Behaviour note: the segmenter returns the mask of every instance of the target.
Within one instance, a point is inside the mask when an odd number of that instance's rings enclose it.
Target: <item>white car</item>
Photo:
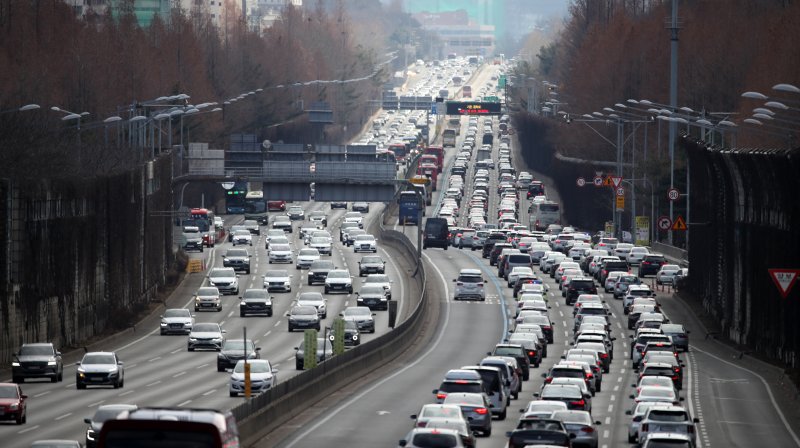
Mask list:
[[[182,308],[177,308],[173,309],[167,309],[161,317],[160,330],[160,334],[163,335],[171,333],[182,333],[189,334],[192,329],[194,321],[194,317],[188,309]],[[219,294],[217,290],[216,296],[219,300]]]
[[[392,296],[392,280],[390,280],[388,275],[384,274],[379,274],[368,274],[366,278],[363,281],[364,286],[372,285],[376,285],[380,286],[387,291],[387,296],[390,300]]]
[[[332,252],[332,239],[327,237],[313,237],[309,243],[309,247],[317,250],[321,255],[323,254],[331,256]]]
[[[246,230],[236,230],[232,237],[232,242],[233,246],[240,245],[248,245],[252,246],[252,235],[250,231]]]
[[[365,251],[376,253],[377,251],[377,240],[373,235],[365,234],[356,236],[352,244],[354,253],[358,252]]]
[[[124,371],[123,364],[114,352],[90,352],[85,354],[78,366],[76,374],[76,389],[86,389],[87,385],[111,385],[115,389],[120,388],[124,386]]]
[[[319,318],[323,319],[327,318],[327,301],[322,294],[316,291],[308,291],[299,293],[294,304],[297,306],[312,306],[316,308]]]
[[[291,292],[291,275],[285,270],[268,270],[263,278],[263,287],[267,289],[269,293],[273,291]]]
[[[236,274],[234,269],[229,267],[227,268],[224,267],[220,268],[213,268],[208,275],[209,286],[214,286],[223,294],[227,293],[235,295],[239,293],[238,275]]]
[[[265,248],[269,249],[269,245],[270,245],[275,238],[286,238],[284,231],[279,229],[271,229],[267,231],[266,236],[265,241],[266,239]],[[288,245],[288,238],[287,240],[286,239]]]
[[[363,228],[363,217],[361,212],[345,212],[343,223],[357,223],[359,228]]]
[[[253,359],[247,361],[250,371],[251,392],[257,394],[266,392],[273,388],[277,382],[277,375],[278,369],[272,367],[268,360],[260,359]],[[231,397],[235,397],[245,392],[245,377],[244,360],[239,360],[234,367],[230,378],[229,389],[229,393]]]
[[[325,281],[324,292],[327,294],[333,291],[339,291],[349,293],[353,293],[352,278],[349,271],[345,270],[336,269],[329,271]]]
[[[520,276],[533,276],[534,274],[530,267],[522,266],[517,266],[512,268],[511,272],[508,275],[508,287],[513,287],[516,282]]]
[[[659,285],[667,284],[674,285],[675,283],[675,278],[681,270],[680,265],[670,264],[662,265],[656,275],[656,283]]]
[[[634,246],[630,251],[627,256],[627,262],[631,265],[639,265],[644,257],[644,256],[649,254],[649,250],[645,247],[639,246]]]
[[[320,254],[318,250],[313,248],[305,248],[300,250],[297,256],[296,269],[308,269],[313,262],[320,259]]]
[[[277,263],[293,263],[292,257],[293,253],[291,246],[288,244],[272,244],[268,252],[268,264]]]

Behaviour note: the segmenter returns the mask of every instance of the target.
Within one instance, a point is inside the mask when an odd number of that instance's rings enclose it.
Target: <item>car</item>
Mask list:
[[[487,352],[488,356],[512,357],[516,360],[519,370],[519,374],[522,378],[523,381],[527,381],[530,376],[530,371],[531,365],[530,360],[523,346],[518,344],[512,344],[504,343],[502,344],[497,344],[491,352]]]
[[[566,403],[569,410],[575,410],[590,411],[591,407],[591,400],[583,395],[583,393],[579,387],[571,384],[545,384],[540,393],[533,394],[543,400],[556,401],[561,401]]]
[[[249,315],[265,315],[269,317],[273,316],[273,305],[272,298],[266,290],[262,289],[247,289],[241,297],[240,295],[239,313],[240,317],[245,317]]]
[[[669,284],[675,286],[675,279],[681,269],[679,265],[673,264],[663,264],[660,268],[656,274],[656,283],[659,285]]]
[[[124,386],[124,369],[122,361],[120,361],[115,352],[88,352],[83,357],[78,366],[76,373],[76,389],[85,389],[89,385],[109,385],[116,389]]]
[[[279,229],[289,233],[293,233],[292,221],[289,216],[283,216],[279,215],[274,218],[273,223],[273,229]]]
[[[207,277],[210,286],[216,287],[220,293],[225,294],[225,293],[235,295],[239,294],[239,288],[238,277],[233,268],[212,268]]]
[[[121,412],[137,410],[138,406],[133,404],[106,404],[98,407],[95,411],[94,415],[90,418],[84,418],[84,422],[89,425],[86,431],[85,440],[85,446],[88,448],[93,448],[97,446],[97,438],[104,423],[109,420],[115,419]]]
[[[325,279],[325,284],[324,289],[325,295],[334,291],[340,291],[352,294],[353,290],[352,279],[350,272],[346,270],[335,269],[329,271]]]
[[[0,420],[12,420],[15,424],[20,425],[26,423],[27,419],[27,400],[28,396],[23,393],[19,385],[15,383],[0,383],[0,412]]]
[[[220,372],[224,371],[228,368],[233,368],[239,360],[247,358],[248,360],[260,358],[260,347],[256,347],[252,340],[234,339],[227,339],[223,344],[217,356],[217,371]]]
[[[446,430],[453,430],[457,432],[465,448],[475,448],[476,444],[475,435],[471,430],[467,422],[462,419],[455,419],[435,418],[433,419],[429,419],[425,427],[425,428],[436,432],[434,434],[441,434]],[[430,445],[422,445],[426,447]]]
[[[634,408],[625,411],[625,414],[631,416],[631,420],[628,426],[628,443],[638,443],[638,433],[641,422],[648,409],[655,408],[669,408],[673,406],[669,403],[657,402],[641,402],[635,404]]]
[[[201,323],[196,323],[189,335],[187,343],[187,347],[188,351],[194,351],[199,348],[202,349],[212,349],[217,351],[221,350],[223,344],[225,340],[224,335],[227,331],[222,329],[218,323],[205,322]]]
[[[377,251],[377,239],[372,235],[367,234],[356,236],[352,244],[354,253],[364,251],[376,253]]]
[[[245,219],[242,225],[253,235],[260,236],[261,232],[258,220],[245,218]]]
[[[642,281],[638,276],[630,274],[623,274],[617,278],[612,289],[614,298],[619,299],[623,298],[627,293],[628,287],[632,285],[640,285]]]
[[[318,260],[311,263],[309,268],[307,281],[308,285],[312,285],[316,283],[322,282],[324,284],[327,277],[328,273],[336,268],[332,261],[328,260]]]
[[[386,262],[379,256],[375,255],[364,255],[358,263],[359,265],[359,277],[362,277],[367,274],[374,273],[385,274],[385,266]]]
[[[252,235],[246,228],[241,230],[236,230],[232,232],[232,246],[243,245],[247,245],[252,246]]]
[[[290,244],[272,244],[268,250],[268,264],[279,263],[284,263],[293,264],[293,251]]]
[[[327,300],[323,295],[323,294],[317,291],[304,291],[297,294],[295,301],[295,305],[300,306],[314,306],[321,320],[327,318]]]
[[[426,427],[428,421],[435,419],[460,420],[467,422],[467,418],[464,414],[460,406],[456,405],[446,405],[436,403],[438,404],[425,404],[417,414],[410,415],[410,418],[415,421],[414,424],[415,427]]]
[[[161,316],[160,329],[160,334],[164,335],[177,333],[182,334],[188,334],[191,332],[194,322],[194,315],[191,314],[190,310],[183,308],[166,309]]]
[[[357,299],[356,302],[358,306],[365,306],[373,310],[381,309],[388,310],[388,303],[389,297],[385,288],[379,285],[363,285],[360,291],[356,292]]]
[[[333,209],[347,209],[348,203],[344,201],[333,201],[331,202],[330,203],[330,208]]]
[[[517,425],[515,430],[506,432],[508,439],[507,448],[521,448],[539,446],[550,448],[555,447],[572,447],[570,435],[567,431],[562,421],[550,418],[521,418]]]
[[[316,353],[317,362],[321,362],[332,357],[333,357],[333,344],[325,337],[316,339],[316,344],[317,348]],[[305,356],[305,344],[301,344],[297,347],[295,347],[295,360],[296,370],[304,370]]]
[[[673,388],[666,388],[658,386],[643,386],[636,389],[636,393],[629,396],[637,403],[647,401],[652,401],[668,403],[675,405],[678,405],[680,401],[684,401],[682,397],[679,398]]]
[[[630,265],[639,265],[644,257],[646,255],[650,253],[647,247],[640,246],[636,246],[631,248],[627,255],[626,260]]]
[[[240,446],[236,420],[230,411],[219,411],[212,409],[177,407],[140,407],[132,411],[123,411],[114,419],[107,420],[103,426],[98,437],[98,445],[108,447],[133,446],[153,448],[166,445],[173,446],[200,445],[205,447],[216,446],[223,446],[220,441],[224,440],[226,446]]]
[[[38,440],[31,443],[30,448],[83,448],[80,442],[75,440],[61,439],[49,439],[45,440]]]
[[[356,323],[352,321],[344,321],[344,337],[343,342],[345,348],[351,348],[361,344],[361,336],[360,332]],[[328,338],[330,341],[335,332],[333,328],[329,327],[328,326],[326,335]]]
[[[390,301],[392,298],[392,285],[393,281],[385,274],[368,274],[362,282],[364,286],[371,285],[381,286],[387,293],[387,297]]]
[[[649,275],[655,275],[660,269],[662,265],[667,264],[667,261],[664,255],[660,254],[655,254],[651,253],[643,257],[638,270],[638,275],[641,279]]]
[[[290,206],[287,211],[287,215],[291,221],[298,220],[305,220],[305,212],[301,206]]]
[[[327,216],[324,211],[318,211],[314,211],[310,212],[308,217],[310,222],[322,227],[327,227]]]
[[[493,416],[497,416],[498,420],[505,420],[507,413],[507,406],[510,402],[510,396],[508,387],[505,376],[501,371],[499,367],[483,365],[473,365],[469,366],[462,366],[460,370],[472,370],[479,373],[486,394],[488,395],[490,403],[490,411]]]
[[[267,201],[267,207],[268,211],[285,211],[286,207],[286,202],[282,200],[269,200],[271,201]]]
[[[685,329],[684,325],[671,323],[665,323],[660,326],[661,332],[669,337],[676,348],[678,348],[685,352],[689,352],[689,337],[690,331]]]
[[[488,396],[484,393],[458,392],[452,392],[447,394],[442,404],[449,405],[457,405],[461,408],[463,413],[467,418],[469,423],[470,429],[481,432],[484,437],[490,437],[492,430],[492,415],[490,411],[491,407]]]
[[[284,231],[280,229],[271,229],[267,231],[265,239],[265,248],[269,249],[270,244],[277,239],[277,243],[284,244],[289,244],[289,241]]]
[[[412,429],[404,438],[398,441],[399,447],[412,448],[444,447],[453,448],[458,448],[467,447],[461,434],[457,429],[441,428],[421,428],[417,427]]]
[[[350,222],[358,224],[358,227],[363,229],[363,215],[359,212],[346,212],[342,221],[346,223]]]
[[[220,299],[221,294],[218,288],[214,286],[210,286],[206,287],[200,287],[194,295],[194,310],[199,311],[205,309],[214,310],[218,312],[222,311],[221,297]]]
[[[566,411],[555,411],[550,418],[562,421],[572,440],[573,446],[582,446],[590,448],[598,448],[599,438],[597,428],[601,423],[600,421],[592,421],[591,414],[585,411],[566,410]]]
[[[256,394],[265,393],[274,387],[277,383],[277,375],[278,369],[272,366],[268,360],[262,359],[253,359],[246,362],[249,366],[250,386],[252,393]],[[244,394],[245,392],[245,360],[238,360],[233,368],[229,383],[229,393],[230,397],[236,397],[240,394]]]
[[[56,350],[53,343],[23,343],[18,352],[14,353],[12,364],[12,383],[23,383],[29,378],[48,378],[52,382],[58,382],[63,380],[63,363],[61,352]]]
[[[375,314],[371,312],[370,308],[363,306],[358,306],[352,307],[346,307],[344,311],[339,314],[345,321],[351,321],[355,322],[360,332],[366,332],[375,333],[376,330],[374,318]]]
[[[197,226],[184,226],[182,236],[183,244],[182,246],[184,251],[195,250],[203,253],[204,244],[203,243],[202,234]]]
[[[247,249],[229,249],[223,256],[223,267],[230,267],[234,269],[234,271],[243,271],[247,274],[250,274],[250,260],[251,256]]]
[[[332,256],[332,239],[328,237],[312,237],[309,242],[309,247],[317,250],[321,255],[325,255]]]
[[[454,300],[469,299],[473,299],[481,301],[485,301],[486,297],[485,287],[484,286],[486,282],[479,269],[461,269],[458,277],[453,280],[456,284],[454,291]]]
[[[344,236],[344,244],[348,247],[352,246],[358,236],[363,235],[367,235],[367,232],[365,230],[358,228],[348,228],[344,233],[343,238]]]
[[[291,292],[292,289],[291,282],[292,275],[289,274],[289,271],[280,269],[282,270],[268,270],[263,277],[263,287],[267,289],[268,292],[276,291],[287,292]]]
[[[304,329],[313,328],[318,331],[321,329],[320,320],[317,308],[313,306],[304,306],[294,305],[286,315],[288,318],[288,331],[292,332],[296,329]]]
[[[365,202],[354,202],[352,205],[351,210],[353,211],[357,211],[363,213],[368,213],[370,208],[369,203]]]
[[[298,253],[295,265],[297,269],[306,269],[310,268],[311,264],[315,261],[320,259],[320,254],[318,250],[313,248],[302,248]]]

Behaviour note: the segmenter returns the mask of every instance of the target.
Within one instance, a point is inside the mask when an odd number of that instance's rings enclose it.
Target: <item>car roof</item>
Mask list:
[[[478,269],[461,269],[459,275],[470,275],[470,276],[474,275],[479,276],[481,275],[481,271]]]

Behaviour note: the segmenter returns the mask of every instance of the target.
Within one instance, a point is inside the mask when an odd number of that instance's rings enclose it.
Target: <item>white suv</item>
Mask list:
[[[209,286],[215,286],[223,294],[230,294],[237,295],[239,292],[238,276],[235,272],[233,268],[226,268],[213,268],[208,275]]]
[[[458,278],[454,280],[456,284],[454,296],[454,300],[465,299],[474,299],[482,301],[485,301],[485,282],[479,269],[462,269],[459,274]]]

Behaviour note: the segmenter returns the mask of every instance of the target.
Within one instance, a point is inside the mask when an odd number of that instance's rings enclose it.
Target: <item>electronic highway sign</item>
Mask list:
[[[502,102],[469,102],[447,101],[446,104],[446,111],[447,115],[501,115]]]

